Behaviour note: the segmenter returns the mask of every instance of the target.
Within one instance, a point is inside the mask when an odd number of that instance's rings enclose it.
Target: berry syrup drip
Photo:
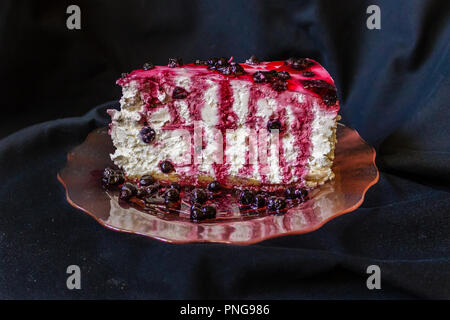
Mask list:
[[[219,101],[218,109],[219,121],[215,128],[219,129],[222,135],[223,157],[223,164],[214,163],[213,166],[215,172],[215,176],[217,181],[222,184],[227,184],[228,170],[230,165],[227,162],[225,151],[227,146],[226,129],[236,129],[236,124],[238,120],[237,116],[234,112],[232,107],[233,105],[233,94],[231,89],[230,82],[225,80],[220,82],[219,85],[218,99]]]
[[[196,222],[233,219],[243,217],[258,217],[268,215],[283,215],[291,208],[298,207],[308,200],[307,190],[292,187],[274,192],[258,191],[247,189],[242,190],[234,188],[230,189],[224,188],[216,181],[209,184],[208,188],[199,189],[188,185],[181,186],[177,183],[165,182],[161,181],[157,182],[149,176],[142,177],[139,181],[125,181],[122,170],[106,168],[101,179],[103,187],[118,198],[119,204],[126,208],[130,206],[145,212],[161,215],[163,219],[174,219],[181,217]],[[205,215],[198,217],[198,212]],[[210,187],[214,184],[214,188]]]

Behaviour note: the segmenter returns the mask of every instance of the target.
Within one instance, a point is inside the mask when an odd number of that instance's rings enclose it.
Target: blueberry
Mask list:
[[[279,211],[284,209],[286,207],[286,203],[284,199],[279,197],[274,197],[274,196],[269,198],[267,207],[270,212],[275,212],[279,213]]]
[[[147,71],[148,70],[154,69],[154,67],[155,67],[152,63],[148,62],[143,65],[143,69]]]
[[[187,97],[188,96],[188,92],[183,88],[179,87],[175,87],[172,94],[172,98],[175,99],[183,99]]]
[[[295,69],[300,70],[302,70],[310,67],[315,64],[314,63],[312,60],[306,58],[290,58],[284,63]]]
[[[285,197],[288,199],[293,199],[297,198],[296,191],[297,189],[294,187],[289,187],[285,189]]]
[[[129,200],[132,196],[136,195],[137,191],[136,187],[131,183],[130,182],[126,182],[121,188],[121,190],[119,194],[119,199],[124,200]]]
[[[148,191],[149,191],[149,188],[147,187],[139,187],[137,190],[136,196],[139,198],[144,198],[150,195]]]
[[[208,205],[205,205],[207,206],[202,207],[201,211],[202,210],[206,219],[214,219],[216,216],[216,208],[212,206]]]
[[[322,99],[324,103],[328,106],[331,106],[336,104],[337,100],[337,95],[336,90],[330,90],[328,91],[322,95]]]
[[[221,187],[220,183],[217,181],[212,181],[208,186],[208,190],[212,192],[216,192],[220,191]]]
[[[105,188],[106,188],[120,184],[124,182],[124,176],[122,171],[120,170],[115,170],[111,168],[105,168],[104,173],[103,171],[102,183]]]
[[[215,62],[216,67],[223,66],[225,66],[229,64],[227,59],[223,57],[222,57],[218,59],[216,63]]]
[[[326,81],[317,79],[305,79],[300,81],[303,84],[304,88],[312,91],[318,93],[325,89],[335,89],[335,87],[331,84]]]
[[[267,77],[271,79],[279,77],[278,76],[278,72],[275,70],[271,70],[263,72],[265,73]]]
[[[183,65],[182,59],[178,57],[176,58],[169,58],[168,67],[172,68],[181,66],[182,65]]]
[[[172,182],[169,186],[169,188],[175,189],[180,192],[181,190],[181,186],[176,182]]]
[[[242,190],[239,196],[239,200],[242,205],[249,205],[253,203],[254,199],[254,195],[251,191],[244,189],[246,190]]]
[[[306,190],[301,188],[297,188],[295,191],[296,198],[298,199],[305,200],[306,196],[307,196],[307,192]]]
[[[253,78],[254,82],[259,83],[261,83],[266,82],[268,77],[267,76],[264,72],[260,71],[258,71],[253,74]]]
[[[180,195],[178,190],[173,188],[169,188],[171,189],[166,190],[165,195],[164,193],[165,202],[176,202],[180,199]]]
[[[197,188],[191,192],[190,199],[192,203],[197,203],[202,204],[206,202],[208,198],[208,196],[205,190]]]
[[[158,182],[154,183],[154,184],[146,186],[141,186],[141,187],[137,189],[137,193],[136,196],[140,198],[144,198],[148,196],[150,196],[158,192],[158,191],[161,187],[161,186]]]
[[[252,65],[256,65],[260,63],[259,59],[254,55],[252,55],[248,60],[247,58],[246,63]]]
[[[160,168],[163,173],[167,173],[166,174],[171,172],[174,171],[174,167],[172,163],[171,162],[166,160],[160,163]]]
[[[291,78],[290,74],[288,73],[290,72],[285,71],[282,71],[278,72],[278,78],[282,80],[287,80]]]
[[[267,124],[267,128],[269,131],[272,130],[281,130],[282,125],[280,121],[277,119],[270,119]]]
[[[245,74],[245,70],[244,69],[240,64],[236,63],[231,63],[231,73],[235,75],[240,75]]]
[[[211,58],[207,60],[207,65],[210,67],[214,67],[214,66],[216,63],[218,59],[216,58]]]
[[[266,199],[263,194],[259,194],[255,196],[254,201],[254,206],[258,208],[261,208],[265,206],[266,204]]]
[[[313,79],[306,79],[300,81],[303,85],[305,89],[309,90],[321,96],[324,103],[328,106],[334,105],[337,101],[337,92],[335,86],[323,80]]]
[[[155,132],[151,127],[147,126],[145,126],[140,130],[139,135],[141,139],[144,143],[149,143],[153,141],[155,137],[156,133]]]
[[[142,186],[147,186],[151,185],[155,183],[155,179],[152,176],[148,175],[144,175],[140,178],[139,183],[139,185]]]
[[[276,79],[271,83],[271,87],[276,91],[279,92],[283,91],[287,89],[287,85],[286,81],[280,79]]]
[[[216,70],[225,75],[229,75],[232,74],[231,67],[230,65],[227,65],[223,66],[216,66]]]
[[[190,209],[190,220],[196,222],[203,220],[206,218],[205,214],[201,207],[197,205],[192,205]]]
[[[121,189],[119,195],[119,200],[125,200],[125,201],[130,199],[132,195],[131,191],[128,189]]]

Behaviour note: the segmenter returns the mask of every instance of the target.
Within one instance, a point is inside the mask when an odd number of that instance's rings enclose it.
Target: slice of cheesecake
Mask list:
[[[177,181],[184,184],[202,185],[214,180],[225,186],[246,185],[288,185],[293,184],[304,187],[313,187],[335,177],[331,169],[333,161],[339,105],[333,80],[321,65],[310,59],[290,59],[286,61],[259,62],[254,57],[241,65],[221,57],[184,65],[177,59],[169,59],[169,66],[157,66],[147,63],[143,68],[124,75],[116,82],[122,86],[121,110],[108,110],[111,117],[110,132],[116,151],[110,156],[115,164],[123,169],[128,179],[136,179],[144,175],[150,175],[159,180]]]

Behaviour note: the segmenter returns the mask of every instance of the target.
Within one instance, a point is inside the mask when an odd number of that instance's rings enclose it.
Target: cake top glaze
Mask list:
[[[316,96],[321,98],[323,102],[323,107],[330,109],[339,109],[337,95],[337,91],[333,80],[328,72],[317,62],[311,59],[303,58],[291,58],[285,61],[258,62],[256,58],[247,60],[246,63],[239,64],[234,62],[232,58],[227,60],[224,58],[213,58],[204,61],[198,60],[195,63],[183,64],[181,59],[169,59],[169,64],[166,66],[156,66],[150,63],[143,64],[143,68],[135,70],[127,74],[123,74],[121,78],[117,80],[117,84],[123,86],[132,81],[135,81],[142,84],[152,80],[163,79],[172,79],[179,76],[194,76],[198,78],[204,78],[213,81],[222,81],[228,79],[232,79],[248,81],[261,86],[266,86],[268,90],[272,89],[276,91],[281,92],[286,90]]]

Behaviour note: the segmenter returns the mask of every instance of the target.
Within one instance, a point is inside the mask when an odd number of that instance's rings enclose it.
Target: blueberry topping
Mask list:
[[[321,96],[324,103],[328,106],[334,105],[337,101],[337,92],[335,86],[323,80],[313,79],[309,79],[305,80],[300,80],[305,89],[309,90]]]
[[[217,181],[212,181],[208,186],[208,190],[212,192],[216,192],[220,191],[221,187],[220,183]]]
[[[164,196],[166,203],[169,202],[176,202],[180,199],[180,195],[178,190],[173,188],[169,188],[165,193]]]
[[[301,75],[305,77],[314,77],[315,75],[315,73],[310,71],[306,71],[301,74]]]
[[[306,190],[301,188],[297,188],[295,191],[296,198],[299,199],[305,200],[306,196],[307,196],[307,192]]]
[[[288,187],[285,191],[285,197],[288,199],[299,199],[304,200],[307,194],[307,191],[304,189],[292,187]]]
[[[254,82],[259,83],[271,83],[272,88],[277,91],[281,92],[287,89],[287,82],[286,82],[290,77],[289,73],[285,71],[279,72],[275,70],[272,70],[268,71],[258,71],[253,74],[253,78]]]
[[[314,61],[311,60],[306,58],[289,58],[289,59],[285,61],[285,63],[294,69],[301,70],[306,69],[314,65]]]
[[[172,188],[178,190],[180,193],[181,189],[181,186],[176,182],[172,182],[169,186],[169,188]]]
[[[132,196],[136,195],[137,191],[136,187],[131,183],[129,182],[127,182],[122,185],[121,190],[119,194],[119,199],[124,200],[129,200]]]
[[[267,124],[267,128],[269,131],[272,130],[281,130],[282,125],[280,121],[277,119],[270,119]]]
[[[202,207],[201,211],[202,210],[206,219],[214,219],[216,216],[216,208],[212,206],[208,205],[205,205],[207,206]]]
[[[203,220],[206,218],[205,214],[201,207],[198,205],[192,205],[190,209],[190,220],[196,222]]]
[[[259,59],[254,55],[252,55],[248,60],[247,58],[246,63],[252,65],[256,65],[260,63]]]
[[[147,186],[151,185],[155,183],[155,179],[152,176],[148,175],[144,175],[140,178],[139,183],[139,185],[142,186]]]
[[[174,167],[172,163],[171,162],[166,160],[166,161],[161,162],[160,167],[161,171],[166,174],[171,172],[174,171]]]
[[[216,68],[219,67],[228,65],[228,62],[226,58],[222,57],[220,58],[219,58],[215,64]]]
[[[109,188],[110,186],[114,186],[123,183],[124,179],[123,171],[119,170],[115,170],[111,168],[105,168],[102,179],[102,184],[105,188]]]
[[[139,198],[143,198],[148,196],[148,194],[146,188],[147,187],[139,187],[137,190],[136,196]]]
[[[125,200],[125,201],[130,199],[132,195],[131,191],[128,189],[121,189],[119,195],[119,200]]]
[[[154,67],[155,67],[152,63],[148,62],[143,65],[143,69],[147,71],[148,70],[154,69]]]
[[[159,188],[161,187],[159,183],[155,183],[155,184],[148,186],[138,188],[136,196],[140,198],[144,198],[152,195],[158,192]]]
[[[242,190],[239,197],[240,200],[239,200],[242,205],[249,205],[253,203],[254,199],[254,195],[251,191],[247,190]]]
[[[285,197],[288,199],[293,199],[297,198],[297,197],[296,193],[295,195],[296,189],[295,187],[289,187],[285,189]]]
[[[291,78],[290,74],[288,73],[290,72],[285,71],[282,71],[278,72],[278,78],[282,80],[287,80]]]
[[[183,99],[187,97],[188,93],[184,88],[179,87],[175,87],[172,94],[172,98],[175,99]]]
[[[154,130],[150,127],[149,126],[145,126],[140,130],[139,135],[144,143],[151,143],[154,139],[156,134]]]
[[[214,68],[215,63],[219,60],[216,58],[211,58],[207,60],[207,64],[210,68]]]
[[[254,82],[259,83],[267,82],[268,77],[265,72],[261,71],[258,71],[253,74],[253,78]]]
[[[275,79],[271,84],[272,88],[276,91],[279,92],[283,91],[287,89],[287,85],[286,81],[279,79]]]
[[[285,209],[286,205],[286,203],[284,199],[279,197],[274,197],[274,196],[269,198],[267,206],[269,211],[279,213],[280,210]]]
[[[240,64],[236,63],[232,62],[234,63],[231,63],[231,73],[237,75],[241,75],[245,74],[245,70],[244,69]]]
[[[245,73],[244,69],[243,68],[240,64],[233,62],[228,62],[227,58],[222,57],[220,58],[211,58],[207,60],[208,69],[216,70],[217,71],[225,75],[241,75]]]
[[[254,206],[258,208],[261,208],[265,206],[266,204],[266,198],[261,194],[257,194],[254,199]]]
[[[178,58],[169,58],[168,67],[172,68],[177,67],[179,67],[184,64],[183,63],[181,58],[177,57]]]
[[[207,192],[206,191],[202,189],[196,188],[191,192],[190,199],[192,203],[197,203],[202,204],[206,202],[208,198]]]
[[[220,66],[215,69],[225,75],[230,75],[231,73],[231,66],[230,65],[226,66]]]

